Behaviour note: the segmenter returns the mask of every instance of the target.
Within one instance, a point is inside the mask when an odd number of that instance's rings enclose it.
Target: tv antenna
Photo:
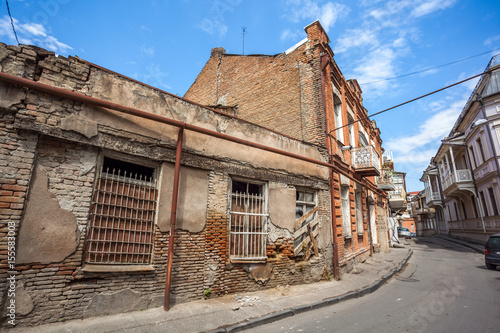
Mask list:
[[[243,56],[244,54],[244,42],[246,30],[246,27],[242,26],[242,30],[243,44]]]

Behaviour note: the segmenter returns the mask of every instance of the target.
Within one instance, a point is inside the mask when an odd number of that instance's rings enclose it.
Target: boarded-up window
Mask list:
[[[152,260],[154,237],[154,223],[156,211],[157,192],[156,185],[155,169],[153,168],[105,157],[97,176],[92,201],[89,223],[85,262],[95,264],[149,264]]]
[[[232,183],[230,216],[230,242],[229,246],[230,256],[233,260],[260,260],[266,258],[267,222],[268,218],[267,205],[267,198],[264,184],[258,184],[242,181],[233,180]]]
[[[307,249],[309,244],[316,241],[315,239],[311,239],[311,235],[314,238],[319,231],[319,221],[317,218],[318,210],[316,192],[297,190],[296,193],[296,226],[294,236],[294,251],[295,255],[304,255],[305,253],[303,250]]]

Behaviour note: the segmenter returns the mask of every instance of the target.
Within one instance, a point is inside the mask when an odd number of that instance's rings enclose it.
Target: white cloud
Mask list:
[[[298,40],[300,37],[300,33],[297,31],[292,32],[290,29],[287,29],[283,31],[281,35],[281,39],[282,41],[291,40]]]
[[[496,36],[491,37],[487,39],[484,41],[484,45],[488,45],[488,46],[493,44],[497,41],[500,40],[500,35],[496,35]]]
[[[133,75],[134,78],[147,84],[158,87],[162,89],[169,90],[173,88],[164,81],[169,75],[169,73],[162,71],[161,66],[155,63],[150,63],[146,68],[144,73],[137,73]]]
[[[150,56],[154,56],[155,52],[154,48],[152,47],[148,47],[144,45],[143,44],[140,48],[140,51],[144,54]]]
[[[67,54],[73,47],[61,42],[55,37],[50,35],[43,25],[30,22],[28,23],[20,23],[17,19],[13,18],[14,25],[18,36],[19,42],[23,44],[32,44],[55,52],[59,54]],[[13,32],[10,19],[7,15],[0,19],[0,36],[5,36],[13,43],[17,43]]]
[[[451,129],[455,123],[466,102],[465,98],[452,103],[446,108],[433,115],[422,123],[419,127],[419,133],[410,136],[394,138],[390,140],[384,145],[387,150],[398,152],[403,159],[407,156],[417,155],[416,152],[419,148],[431,143],[440,142],[441,139],[448,135]],[[441,107],[444,105],[448,105],[446,101],[430,103],[431,108]]]
[[[419,17],[430,14],[431,13],[448,8],[452,6],[456,3],[456,0],[428,0],[420,3],[413,9],[411,13],[414,17]]]
[[[289,12],[284,16],[295,23],[306,19],[312,21],[319,20],[327,33],[331,27],[333,27],[338,19],[346,16],[351,11],[348,7],[342,4],[333,2],[328,2],[320,6],[317,0],[287,0],[285,3],[286,10]]]
[[[395,76],[393,63],[396,57],[396,53],[390,48],[384,47],[376,49],[372,52],[367,54],[361,61],[359,65],[354,70],[355,76],[360,84],[371,82],[375,82],[368,85],[363,85],[363,91],[365,95],[377,96],[383,93],[389,86],[389,81],[383,81],[383,79],[393,77]],[[392,83],[391,89],[395,89],[395,83]]]
[[[220,38],[224,37],[227,32],[228,28],[225,24],[218,20],[205,18],[206,19],[203,19],[200,25],[199,24],[200,29],[211,35],[218,34]]]
[[[375,30],[359,28],[349,30],[342,37],[338,39],[337,44],[334,49],[336,53],[344,52],[353,47],[368,46],[377,46],[379,42]]]

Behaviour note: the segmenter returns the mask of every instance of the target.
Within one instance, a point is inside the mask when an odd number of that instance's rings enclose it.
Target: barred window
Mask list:
[[[236,260],[259,260],[266,259],[267,222],[268,220],[267,201],[266,188],[265,184],[252,183],[243,181],[233,180],[232,184],[230,208],[230,235],[229,250],[231,259]]]
[[[110,158],[105,156],[101,166],[98,171],[94,187],[89,223],[85,258],[85,262],[91,264],[125,264],[129,265],[138,264],[150,264],[152,260],[154,237],[154,225],[158,192],[154,168]]]

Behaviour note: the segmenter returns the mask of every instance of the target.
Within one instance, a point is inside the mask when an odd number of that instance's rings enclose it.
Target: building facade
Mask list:
[[[11,327],[10,319],[25,326],[149,308],[198,298],[274,287],[280,285],[309,283],[331,277],[334,270],[330,170],[343,171],[331,163],[324,149],[164,92],[75,57],[66,58],[33,46],[9,46],[0,43],[0,262],[2,327]],[[14,319],[8,307],[15,301]]]
[[[426,199],[428,204],[436,208],[439,219],[440,232],[446,232],[453,236],[484,243],[489,235],[500,232],[500,193],[499,189],[500,173],[500,103],[498,98],[500,94],[500,55],[496,55],[491,60],[448,136],[444,139],[435,157],[431,160],[431,164],[424,174],[423,179],[428,195]]]
[[[388,251],[387,220],[387,195],[375,182],[375,176],[381,176],[382,152],[380,134],[375,122],[367,119],[367,110],[363,107],[362,92],[356,80],[346,80],[335,62],[333,52],[328,44],[329,38],[317,20],[305,28],[307,37],[283,53],[275,55],[246,55],[226,54],[223,48],[214,48],[209,59],[195,81],[185,95],[187,99],[228,112],[238,117],[279,131],[299,140],[316,145],[329,156],[330,161],[346,172],[342,175],[334,171],[330,177],[334,202],[335,255],[341,269],[350,270],[354,257],[363,260],[370,252],[372,247]]]

